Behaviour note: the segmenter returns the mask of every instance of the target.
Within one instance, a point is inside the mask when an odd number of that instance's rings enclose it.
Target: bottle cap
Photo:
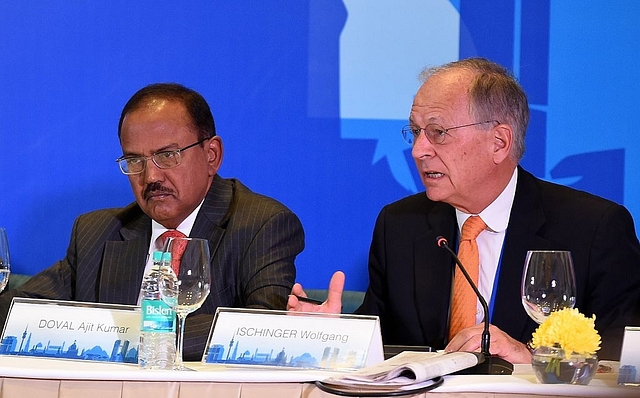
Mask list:
[[[162,261],[171,262],[172,258],[171,256],[171,252],[162,252]]]
[[[160,262],[162,260],[162,256],[163,252],[161,251],[154,251],[153,254],[153,262]]]

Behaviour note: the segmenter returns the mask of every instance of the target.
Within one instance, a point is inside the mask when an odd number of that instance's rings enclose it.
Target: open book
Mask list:
[[[479,360],[478,354],[467,352],[423,352],[405,351],[378,364],[361,369],[341,376],[329,378],[317,383],[318,387],[329,392],[340,392],[342,396],[346,392],[356,392],[362,396],[368,393],[400,391],[415,393],[419,390],[424,391],[437,387],[442,381],[442,376],[475,366]]]

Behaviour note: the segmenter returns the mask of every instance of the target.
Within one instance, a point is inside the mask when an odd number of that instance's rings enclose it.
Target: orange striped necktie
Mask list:
[[[450,321],[449,336],[449,341],[462,329],[475,325],[476,321],[477,297],[460,269],[456,266],[454,279],[453,298]],[[476,240],[477,236],[487,227],[483,220],[478,216],[471,216],[463,224],[458,254],[461,263],[463,264],[471,278],[477,286],[479,274],[479,257],[478,246]]]
[[[183,241],[179,241],[172,244],[171,255],[171,264],[172,268],[177,276],[179,272],[181,258],[185,251],[187,242]],[[160,237],[162,244],[163,248],[165,248],[169,238],[183,238],[187,236],[181,232],[177,230],[169,230],[161,234]]]

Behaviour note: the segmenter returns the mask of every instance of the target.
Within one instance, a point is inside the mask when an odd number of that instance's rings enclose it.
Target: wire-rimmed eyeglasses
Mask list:
[[[168,169],[178,166],[181,162],[181,152],[193,147],[211,138],[209,137],[179,149],[175,150],[157,152],[148,157],[140,156],[123,156],[117,159],[116,160],[123,174],[128,175],[133,175],[142,173],[145,169],[147,161],[151,159],[156,166],[161,169]]]
[[[483,124],[490,123],[495,123],[500,124],[499,120],[490,120],[446,128],[445,128],[438,124],[432,123],[428,124],[423,128],[407,125],[402,128],[402,135],[404,139],[408,144],[413,145],[422,131],[424,131],[425,136],[431,144],[443,144],[447,134],[451,130]]]

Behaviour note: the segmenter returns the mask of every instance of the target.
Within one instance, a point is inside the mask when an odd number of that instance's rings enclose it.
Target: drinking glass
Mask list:
[[[160,291],[162,298],[175,312],[178,318],[177,329],[178,340],[176,350],[174,369],[179,370],[191,370],[183,365],[183,347],[185,320],[188,314],[197,310],[203,304],[210,292],[211,281],[209,245],[207,239],[191,238],[169,238],[164,251],[172,253],[172,265],[177,266],[179,263],[179,269],[177,273],[170,267],[165,267],[161,278]]]
[[[522,303],[527,314],[535,321],[540,324],[553,312],[566,308],[574,308],[576,296],[576,284],[571,252],[567,251],[550,251],[534,250],[527,252],[521,287]]]
[[[0,227],[0,292],[2,292],[6,287],[8,283],[10,274],[10,258],[9,249],[6,231],[5,229]]]

